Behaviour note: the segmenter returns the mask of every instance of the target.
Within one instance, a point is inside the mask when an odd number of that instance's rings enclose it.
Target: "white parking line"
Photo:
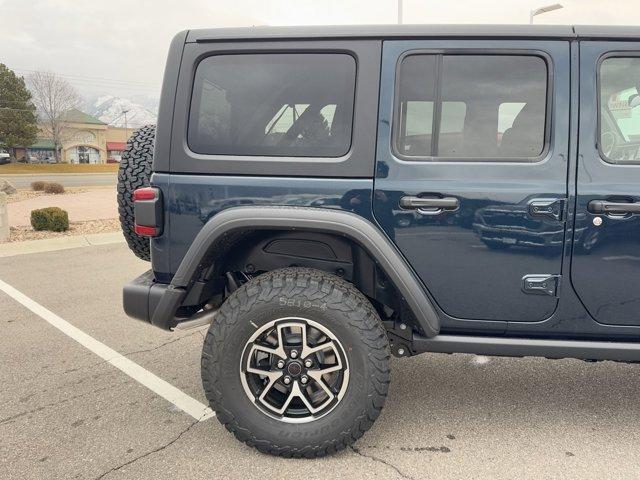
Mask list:
[[[165,381],[119,353],[90,336],[25,295],[10,285],[0,280],[0,289],[15,300],[62,332],[158,395],[170,402],[183,411],[199,421],[204,421],[216,415],[209,407],[191,397],[179,389]]]

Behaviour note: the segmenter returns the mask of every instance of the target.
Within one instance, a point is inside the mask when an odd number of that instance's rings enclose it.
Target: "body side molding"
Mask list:
[[[394,284],[409,306],[427,337],[437,335],[439,331],[439,318],[428,296],[419,280],[390,240],[373,223],[358,215],[344,211],[306,207],[263,207],[244,206],[229,208],[211,218],[197,235],[153,314],[152,323],[170,329],[176,311],[207,257],[216,248],[216,244],[232,233],[245,230],[299,230],[323,232],[342,235],[354,241],[367,251]]]

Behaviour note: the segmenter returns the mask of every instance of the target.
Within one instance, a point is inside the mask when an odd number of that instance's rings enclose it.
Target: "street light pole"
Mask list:
[[[397,21],[398,25],[402,25],[403,23],[403,0],[398,0],[398,6],[397,11],[398,17]]]
[[[538,15],[564,8],[561,4],[557,3],[555,4],[554,4],[538,8],[530,11],[530,13],[529,24],[533,24],[534,17]]]

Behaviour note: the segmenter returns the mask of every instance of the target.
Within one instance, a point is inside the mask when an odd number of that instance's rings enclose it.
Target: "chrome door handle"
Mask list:
[[[459,207],[459,200],[454,197],[428,197],[407,196],[400,198],[400,207],[404,209],[416,209],[420,211],[420,213],[427,215],[437,215],[446,211],[456,211]]]
[[[615,214],[619,215],[626,214],[640,213],[640,203],[614,202],[603,200],[593,200],[588,203],[588,212],[596,214]]]

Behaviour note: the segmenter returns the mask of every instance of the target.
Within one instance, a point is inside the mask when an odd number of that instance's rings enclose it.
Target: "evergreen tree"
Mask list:
[[[0,147],[9,149],[13,158],[15,158],[15,148],[22,147],[27,147],[35,143],[38,132],[36,109],[31,100],[32,96],[26,87],[24,79],[18,76],[3,64],[0,63]]]

